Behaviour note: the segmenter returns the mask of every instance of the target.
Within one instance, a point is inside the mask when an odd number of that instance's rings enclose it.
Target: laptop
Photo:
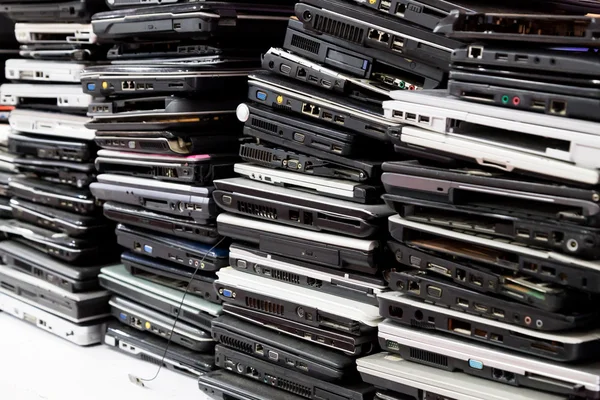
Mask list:
[[[94,13],[104,10],[106,6],[103,0],[63,0],[58,2],[29,2],[2,3],[0,7],[0,12],[14,21],[33,22],[53,22],[57,21],[66,22],[88,22]]]
[[[18,158],[13,154],[3,150],[0,147],[0,172],[15,173],[18,171],[17,167],[15,164],[15,160]]]
[[[93,320],[97,320],[106,316],[109,312],[108,301],[110,297],[110,293],[104,290],[82,293],[73,293],[60,288],[46,281],[39,279],[24,272],[0,265],[0,286],[3,293],[10,293],[15,297],[19,299],[28,299],[34,303],[39,304],[59,313],[65,318],[76,323],[85,322]]]
[[[116,222],[140,228],[147,228],[151,226],[152,230],[184,239],[195,241],[208,244],[213,244],[220,240],[215,224],[205,225],[197,224],[186,218],[177,217],[150,211],[142,207],[108,201],[103,204],[103,213],[105,217]]]
[[[80,85],[68,85],[50,84],[44,85],[21,83],[7,83],[0,86],[0,103],[7,105],[18,105],[24,108],[32,108],[51,111],[69,111],[75,113],[81,113],[85,111],[92,100],[91,96],[83,93]]]
[[[243,377],[237,374],[223,370],[216,370],[200,376],[198,382],[200,392],[205,394],[213,399],[221,400],[225,400],[233,398],[241,400],[270,400],[276,398],[280,400],[299,400],[303,398],[301,397],[264,384],[250,378]]]
[[[294,259],[331,268],[349,270],[374,275],[378,272],[378,261],[380,254],[379,242],[375,240],[352,238],[334,234],[310,231],[304,229],[256,220],[227,213],[221,213],[217,218],[217,226],[219,234],[237,240],[257,245],[263,251]]]
[[[221,314],[222,306],[211,303],[190,293],[186,295],[182,305],[181,303],[184,292],[157,284],[144,279],[133,276],[121,265],[102,269],[99,277],[100,285],[115,294],[144,305],[171,317],[176,317],[180,320],[188,323],[205,331],[210,331],[211,321],[217,316]]]
[[[84,126],[89,129],[107,131],[143,131],[181,129],[194,129],[220,126],[228,129],[235,124],[235,108],[241,101],[234,98],[224,101],[215,101],[207,102],[202,99],[191,99],[182,97],[166,96],[157,97],[123,98],[117,100],[101,99],[90,103],[87,114],[94,118]]]
[[[492,143],[497,146],[568,162],[590,169],[599,167],[594,159],[594,150],[599,145],[595,122],[562,118],[555,116],[502,108],[487,104],[477,104],[450,97],[443,91],[422,91],[410,92],[402,91],[394,91],[392,95],[396,100],[383,102],[384,114],[398,123],[403,123],[436,132],[484,143]],[[500,131],[488,128],[502,129]],[[472,124],[482,125],[486,128]]]
[[[10,203],[13,218],[57,232],[63,233],[72,237],[86,237],[104,234],[109,226],[106,221],[90,216],[81,215],[38,204],[17,198],[11,198]]]
[[[27,110],[13,110],[10,121],[15,128],[23,128],[33,132],[23,134],[24,129],[18,134],[9,134],[9,140],[8,147],[11,152],[27,156],[31,156],[42,159],[50,159],[77,162],[92,162],[96,154],[96,147],[92,141],[95,133],[82,126],[81,130],[72,130],[68,127],[61,126],[45,125],[45,122],[29,124],[29,128],[25,128],[25,120],[33,116],[22,113]],[[75,116],[65,114],[53,113],[48,115],[49,119],[56,117],[55,122],[60,122],[63,116],[73,117]]]
[[[95,162],[95,166],[99,173],[117,174],[128,175],[141,178],[146,178],[183,183],[189,183],[203,186],[211,184],[214,179],[228,178],[234,175],[233,168],[234,162],[239,160],[236,154],[227,154],[223,153],[213,154],[200,154],[188,156],[171,156],[156,154],[142,154],[134,152],[107,150],[99,150]]]
[[[201,354],[181,346],[175,343],[171,343],[166,350],[166,341],[163,339],[155,338],[152,334],[141,332],[122,324],[115,322],[111,322],[108,326],[103,341],[110,348],[142,360],[165,368],[169,370],[181,373],[195,378],[214,369],[214,356],[211,354]]]
[[[514,386],[525,387],[563,395],[596,399],[600,397],[600,364],[596,362],[572,364],[562,364],[545,361],[511,352],[497,350],[490,346],[444,336],[434,332],[425,332],[421,330],[402,326],[387,320],[379,324],[379,339],[382,349],[399,355],[405,360],[446,370],[454,373],[467,374]]]
[[[255,324],[250,323],[229,315],[222,315],[214,320],[212,326],[212,334],[216,341],[224,347],[244,353],[282,368],[298,372],[313,378],[328,381],[337,381],[356,375],[355,362],[353,358],[330,349],[326,349],[315,344],[307,343],[295,338],[275,332]]]
[[[61,313],[49,312],[46,310],[23,301],[0,288],[0,309],[8,314],[13,316],[36,327],[79,346],[86,346],[101,343],[106,329],[106,320],[75,323],[61,317]]]
[[[309,30],[323,35],[336,37],[351,43],[358,48],[365,47],[376,47],[384,51],[401,54],[406,57],[419,60],[444,70],[449,70],[450,53],[456,48],[461,47],[461,42],[432,33],[431,30],[400,22],[397,18],[382,14],[372,10],[367,10],[349,2],[334,0],[307,0],[307,2],[296,5],[295,10],[296,17]],[[347,27],[342,31],[335,29],[335,25]]]
[[[42,44],[31,44],[21,45],[19,48],[19,55],[22,57],[38,60],[71,61],[78,61],[78,62],[95,60],[99,58],[103,58],[106,54],[103,47],[99,46],[90,46],[80,45],[76,43],[70,44],[58,44],[44,43]]]
[[[157,66],[150,66],[146,63],[139,63],[132,65],[110,65],[88,66],[81,75],[81,81],[84,92],[96,97],[103,97],[119,95],[139,95],[161,93],[175,94],[180,93],[206,93],[221,90],[227,90],[233,93],[245,83],[248,73],[253,70],[250,68],[236,67],[230,64],[210,66],[202,69],[196,68],[168,67],[163,65]]]
[[[474,102],[492,104],[498,106],[554,115],[558,116],[588,120],[598,120],[596,111],[600,105],[600,89],[587,86],[582,87],[571,84],[565,84],[512,77],[507,77],[479,70],[475,72],[467,71],[451,71],[448,85],[449,93],[458,98]]]
[[[80,189],[88,187],[90,183],[94,181],[96,176],[96,170],[93,163],[88,164],[65,161],[61,161],[31,158],[27,157],[16,157],[13,163],[19,172],[35,176],[39,179],[54,183],[72,186]]]
[[[105,236],[104,238],[96,240],[77,238],[71,238],[62,233],[57,233],[41,227],[13,219],[8,219],[4,220],[0,220],[0,232],[17,241],[25,244],[55,258],[77,265],[88,264],[94,262],[109,261],[112,257],[114,260],[114,246],[111,242],[111,236]]]
[[[593,189],[589,189],[563,185],[540,180],[526,179],[517,175],[510,175],[499,172],[492,172],[475,168],[459,168],[451,169],[434,167],[413,161],[384,163],[382,167],[386,173],[382,174],[382,181],[387,192],[396,195],[413,197],[419,199],[438,201],[454,205],[461,210],[496,212],[502,209],[502,213],[548,223],[560,223],[590,226],[597,226],[596,215],[600,209],[597,203],[600,199],[600,194]]]
[[[48,61],[29,59],[10,59],[5,62],[5,75],[6,79],[11,80],[40,81],[45,81],[71,83],[79,83],[81,79],[81,72],[86,66],[86,64],[72,62],[52,61]]]
[[[93,32],[91,24],[71,23],[15,23],[15,35],[18,42],[22,44],[95,44],[98,36]]]
[[[546,14],[539,13],[489,12],[466,13],[459,10],[454,10],[434,28],[434,33],[443,34],[449,37],[469,41],[477,40],[540,43],[555,46],[561,45],[575,47],[597,46],[596,38],[600,31],[597,19],[591,16]]]
[[[110,299],[109,304],[111,307],[111,314],[123,324],[134,328],[142,332],[147,332],[166,339],[170,339],[172,343],[189,349],[198,352],[210,352],[214,347],[214,342],[210,334],[206,332],[181,321],[177,321],[173,318],[153,310],[144,305],[115,295]]]
[[[99,289],[97,277],[102,266],[90,266],[74,267],[71,265],[57,260],[18,242],[9,240],[0,242],[0,257],[5,266],[14,270],[19,271],[38,278],[71,293],[86,292],[97,290]]]
[[[373,102],[381,101],[389,98],[389,92],[394,89],[416,90],[421,88],[417,85],[418,79],[413,81],[410,76],[403,78],[382,73],[373,73],[373,80],[359,79],[331,69],[282,49],[272,47],[262,58],[262,68],[277,74],[289,77],[298,81],[306,82],[310,85],[329,90],[358,99],[367,99]]]
[[[133,39],[150,41],[154,39],[160,40],[189,38],[198,39],[206,39],[232,36],[249,35],[264,39],[279,29],[283,29],[292,11],[290,7],[276,6],[267,4],[239,3],[204,1],[200,3],[194,2],[190,3],[170,4],[148,7],[141,7],[109,11],[95,14],[92,18],[93,31],[104,43],[109,42],[127,41]],[[257,19],[262,24],[256,24]]]
[[[593,327],[597,318],[597,314],[593,308],[593,301],[581,302],[572,308],[551,312],[539,309],[533,306],[525,305],[487,293],[483,294],[476,291],[458,286],[440,277],[425,271],[406,271],[404,272],[391,272],[390,277],[390,287],[410,297],[420,299],[441,306],[522,327],[543,331],[562,331]],[[508,314],[506,310],[511,310]]]
[[[433,251],[447,255],[456,255],[480,263],[520,272],[549,283],[572,287],[594,293],[598,292],[598,276],[600,267],[598,261],[589,261],[562,254],[533,247],[528,247],[502,239],[495,238],[482,234],[467,233],[462,231],[446,229],[404,219],[398,216],[391,216],[389,220],[389,228],[391,236],[396,240],[404,243],[412,247]]]
[[[237,153],[239,146],[239,128],[232,127],[228,130],[224,128],[217,131],[203,129],[200,135],[196,135],[197,132],[191,131],[96,131],[95,143],[100,147],[107,150],[134,151],[138,153],[167,155],[172,156],[176,155],[185,156],[207,153],[229,153],[233,154]]]
[[[359,381],[340,384],[322,381],[313,377],[309,377],[299,372],[285,369],[281,367],[218,344],[215,348],[215,364],[219,367],[238,374],[247,376],[287,392],[298,394],[307,399],[340,400],[365,400],[372,397],[374,390],[372,386]]]
[[[345,180],[334,179],[312,176],[281,170],[257,166],[249,163],[236,163],[233,170],[238,174],[253,180],[304,192],[314,193],[329,198],[335,198],[357,203],[366,204],[378,203],[381,192],[381,188],[376,186],[368,185]]]
[[[328,348],[335,349],[351,356],[356,356],[370,353],[374,348],[374,339],[376,342],[376,336],[375,331],[365,335],[357,336],[328,329],[320,328],[286,319],[274,314],[267,314],[261,311],[235,305],[226,301],[223,305],[223,311],[227,314],[277,332],[292,336]]]
[[[387,283],[382,277],[362,275],[304,263],[264,252],[252,247],[237,243],[232,243],[229,249],[230,266],[237,270],[270,279],[275,280],[364,303],[378,306],[377,295],[387,290]]]
[[[102,174],[97,177],[98,181],[91,184],[90,189],[93,196],[99,200],[116,202],[143,207],[148,210],[180,217],[184,217],[199,224],[205,224],[215,218],[217,210],[211,196],[213,187],[199,187],[183,184],[120,175]]]
[[[222,302],[215,291],[213,285],[217,277],[214,273],[201,271],[194,274],[194,270],[180,266],[174,263],[157,259],[139,254],[131,251],[124,251],[121,256],[121,261],[127,270],[132,276],[150,281],[151,282],[182,291],[187,291],[189,293],[216,304],[221,304]]]
[[[311,230],[331,232],[361,238],[374,236],[384,224],[384,220],[394,212],[384,204],[372,205],[358,205],[354,203],[341,200],[324,198],[320,196],[258,182],[245,178],[216,179],[213,183],[216,189],[213,196],[218,206],[225,211],[241,215],[248,215],[259,219]]]
[[[486,265],[465,258],[440,254],[429,250],[410,247],[390,239],[387,243],[389,249],[395,256],[396,261],[403,265],[437,274],[453,281],[456,285],[480,292],[493,294],[541,309],[552,312],[571,307],[581,301],[585,302],[589,301],[589,296],[584,292],[573,292],[562,286],[548,283],[527,275],[498,267]]]
[[[12,178],[16,175],[10,172],[0,172],[0,196],[2,196],[7,198],[11,196],[12,194],[10,191],[9,187],[9,183]]]
[[[600,345],[600,331],[596,329],[586,330],[575,330],[567,332],[542,332],[505,323],[434,305],[424,301],[411,298],[398,292],[386,292],[379,295],[381,316],[402,324],[418,327],[422,329],[439,331],[450,337],[454,336],[465,337],[477,342],[481,342],[498,347],[540,357],[544,359],[562,362],[578,361],[590,358],[598,349]],[[504,312],[514,314],[509,309]]]
[[[258,105],[254,103],[241,103],[236,110],[236,115],[241,122],[245,123],[244,134],[300,152],[309,153],[318,157],[330,160],[334,163],[346,164],[358,169],[372,168],[359,160],[353,161],[350,156],[362,156],[375,154],[377,150],[383,150],[375,142],[366,138],[335,127],[314,124],[304,119],[291,116],[285,113],[279,113],[267,107]]]
[[[309,60],[331,67],[361,78],[374,80],[378,76],[392,75],[396,77],[408,79],[421,87],[431,89],[444,85],[445,73],[449,67],[440,68],[409,58],[398,52],[388,52],[375,46],[358,48],[351,42],[329,35],[316,35],[297,19],[292,18],[288,22],[288,27],[284,41],[283,48]]]
[[[295,115],[314,120],[318,120],[332,126],[343,127],[359,134],[382,141],[388,141],[386,133],[388,129],[396,127],[396,123],[382,115],[380,107],[351,100],[322,91],[318,91],[308,87],[263,71],[259,71],[249,76],[249,85],[248,100],[274,108],[282,108]]]
[[[243,161],[271,168],[286,169],[299,173],[338,179],[350,180],[359,182],[372,181],[377,181],[379,176],[381,162],[373,162],[352,160],[347,158],[326,155],[326,159],[321,159],[308,154],[299,153],[285,148],[286,141],[272,140],[272,136],[263,134],[252,129],[244,128],[244,134],[259,138],[252,141],[241,144],[239,154]],[[277,144],[265,143],[262,138],[275,142],[283,142],[281,147]],[[315,153],[315,151],[307,148],[304,153]],[[342,162],[331,161],[332,158]]]
[[[134,252],[182,265],[186,267],[193,272],[196,268],[200,271],[216,271],[228,264],[228,253],[227,249],[208,245],[164,235],[158,235],[153,231],[137,228],[132,228],[119,224],[116,229],[117,240],[118,244]]]
[[[84,215],[96,214],[97,209],[96,201],[93,196],[88,190],[72,188],[68,186],[52,184],[52,183],[29,177],[17,176],[9,182],[9,186],[12,193],[17,197],[24,200]]]
[[[577,256],[586,259],[595,259],[599,258],[600,230],[571,224],[544,222],[509,214],[505,214],[484,210],[466,210],[461,207],[439,201],[432,201],[393,194],[383,194],[383,198],[388,206],[398,212],[401,217],[410,220],[448,228],[455,228],[471,232],[488,234],[493,236],[506,238],[511,241]]]
[[[424,400],[443,398],[459,400],[504,400],[508,398],[512,400],[566,400],[568,396],[561,396],[499,383],[484,381],[480,378],[457,372],[440,371],[436,368],[407,361],[399,356],[383,352],[356,360],[363,381],[380,388],[404,395],[409,399]]]
[[[297,322],[360,336],[373,330],[380,320],[378,308],[374,306],[303,288],[245,273],[228,267],[217,272],[219,279],[215,282],[214,286],[222,300],[242,307],[246,307],[272,314]]]

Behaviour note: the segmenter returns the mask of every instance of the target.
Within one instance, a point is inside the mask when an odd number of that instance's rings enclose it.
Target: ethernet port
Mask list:
[[[420,283],[418,282],[413,281],[409,281],[408,288],[409,291],[416,294],[420,294]]]
[[[550,113],[552,114],[565,115],[566,113],[567,106],[567,102],[563,101],[553,100],[551,100],[550,105]]]
[[[468,53],[468,58],[482,59],[480,58],[482,58],[483,48],[484,47],[478,46],[469,46]]]
[[[405,13],[406,9],[406,4],[398,4],[396,8],[395,14],[401,17],[403,17]]]
[[[307,75],[307,73],[305,69],[303,68],[298,68],[297,73],[297,77],[302,79],[306,79]]]
[[[255,350],[254,350],[256,354],[264,355],[264,350],[262,345],[260,344],[255,344]]]

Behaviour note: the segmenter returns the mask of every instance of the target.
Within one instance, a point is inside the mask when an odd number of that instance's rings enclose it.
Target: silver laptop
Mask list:
[[[600,136],[597,122],[566,118],[469,102],[448,96],[445,90],[424,90],[422,91],[395,91],[391,93],[394,99],[383,103],[384,115],[399,123],[417,126],[434,132],[465,136],[460,130],[469,132],[466,136],[471,139],[505,148],[513,149],[550,158],[574,163],[584,168],[600,168]],[[516,132],[518,134],[491,133],[486,127]],[[465,123],[481,125],[481,127],[465,125]]]
[[[43,43],[54,44],[60,43],[75,44],[91,44],[96,43],[97,38],[93,31],[91,24],[68,23],[15,23],[15,36],[18,42],[22,44],[39,44]]]
[[[548,394],[541,392],[488,381],[480,378],[457,372],[444,371],[431,367],[410,362],[396,355],[383,352],[358,359],[357,366],[363,380],[381,388],[412,396],[418,391],[418,400],[448,399],[457,400],[565,400],[569,397]]]
[[[483,132],[471,134],[440,133],[418,127],[404,126],[400,137],[402,142],[406,144],[408,148],[429,149],[449,154],[458,158],[465,158],[482,166],[509,172],[528,172],[559,179],[593,185],[600,183],[600,170],[589,168],[558,159],[547,157],[544,138],[522,136],[520,139],[515,140],[515,146],[510,146],[508,142],[504,140],[505,147],[497,144],[498,135],[488,135]],[[523,151],[523,146],[527,141],[527,151]],[[510,135],[506,135],[504,139],[509,139]]]
[[[497,349],[470,341],[444,336],[431,331],[402,326],[388,319],[378,325],[380,343],[383,349],[400,355],[407,360],[451,371],[459,370],[465,373],[507,384],[540,389],[550,392],[589,398],[598,398],[600,394],[600,362],[570,364],[566,363],[557,363]]]
[[[84,346],[100,343],[104,337],[105,327],[104,321],[82,324],[77,324],[60,317],[54,311],[51,313],[46,311],[41,307],[30,304],[11,295],[0,289],[0,310],[35,326],[43,330],[66,340],[77,345]]]

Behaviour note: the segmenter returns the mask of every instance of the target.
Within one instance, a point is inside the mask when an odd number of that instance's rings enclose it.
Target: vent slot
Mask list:
[[[253,352],[253,347],[252,345],[236,339],[232,338],[228,336],[221,335],[219,338],[220,343],[224,344],[226,346],[242,352],[252,354]]]
[[[443,355],[438,354],[428,351],[420,349],[414,348],[410,348],[410,358],[421,361],[425,363],[437,366],[448,367],[448,357]]]
[[[265,130],[276,133],[278,132],[278,128],[277,124],[272,123],[252,117],[251,122],[252,126],[256,127],[260,129]]]
[[[271,275],[273,279],[279,280],[287,283],[300,284],[300,276],[296,274],[291,273],[284,271],[274,269],[271,271]]]
[[[265,206],[243,201],[237,201],[238,211],[242,213],[258,216],[271,219],[277,219],[277,209],[271,207]]]
[[[246,297],[245,301],[246,307],[265,312],[282,316],[284,315],[284,305],[279,304],[250,297]]]
[[[302,50],[316,54],[319,54],[320,47],[320,43],[307,38],[302,37],[294,34],[291,40],[291,46],[296,47]]]
[[[162,361],[151,356],[141,353],[140,356],[140,358],[144,361],[157,365],[162,365]]]
[[[312,393],[311,388],[307,387],[285,379],[277,378],[277,387],[285,391],[293,393],[306,398],[312,398]]]
[[[240,156],[247,161],[252,161],[269,165],[273,159],[273,155],[268,151],[263,150],[255,148],[251,148],[247,146],[240,146]]]
[[[138,143],[140,148],[143,149],[158,149],[160,150],[167,149],[167,144],[163,142],[155,142],[139,141]]]
[[[411,319],[410,325],[414,327],[420,328],[423,329],[435,329],[435,324],[432,324],[426,321],[418,321],[414,319]]]
[[[325,16],[315,15],[313,19],[312,25],[314,29],[323,33],[345,40],[359,44],[361,44],[363,39],[364,31],[363,29],[350,24],[333,19]]]

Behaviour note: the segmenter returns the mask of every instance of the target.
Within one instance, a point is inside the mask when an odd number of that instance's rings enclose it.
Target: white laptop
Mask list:
[[[15,84],[9,83],[0,86],[0,104],[9,105],[18,105],[22,103],[30,103],[35,104],[37,99],[42,100],[41,104],[47,104],[55,99],[57,107],[65,109],[81,109],[86,110],[93,97],[83,92],[81,85],[77,84],[66,85],[56,84],[48,84],[44,85],[36,84]]]
[[[19,43],[26,44],[35,44],[46,43],[55,44],[59,43],[78,44],[91,44],[96,43],[97,38],[93,31],[92,24],[68,23],[16,23],[14,29],[16,38]]]
[[[9,124],[15,131],[40,135],[47,135],[80,140],[94,140],[96,131],[85,128],[85,124],[92,120],[89,117],[53,112],[24,109],[17,108],[11,112],[9,119]]]
[[[596,122],[560,117],[469,102],[448,96],[445,91],[432,90],[422,91],[394,91],[391,96],[397,100],[383,101],[384,115],[400,123],[416,126],[439,133],[465,136],[456,128],[463,123],[482,125],[479,133],[470,127],[468,137],[472,139],[478,137],[485,142],[501,147],[544,156],[550,158],[574,163],[581,167],[592,168],[600,168],[600,124]],[[493,128],[516,132],[517,133],[504,135],[497,133],[493,138],[486,129]]]
[[[5,77],[9,80],[49,81],[71,83],[79,83],[81,78],[81,72],[87,65],[73,62],[51,61],[28,59],[10,59],[5,62]]]

